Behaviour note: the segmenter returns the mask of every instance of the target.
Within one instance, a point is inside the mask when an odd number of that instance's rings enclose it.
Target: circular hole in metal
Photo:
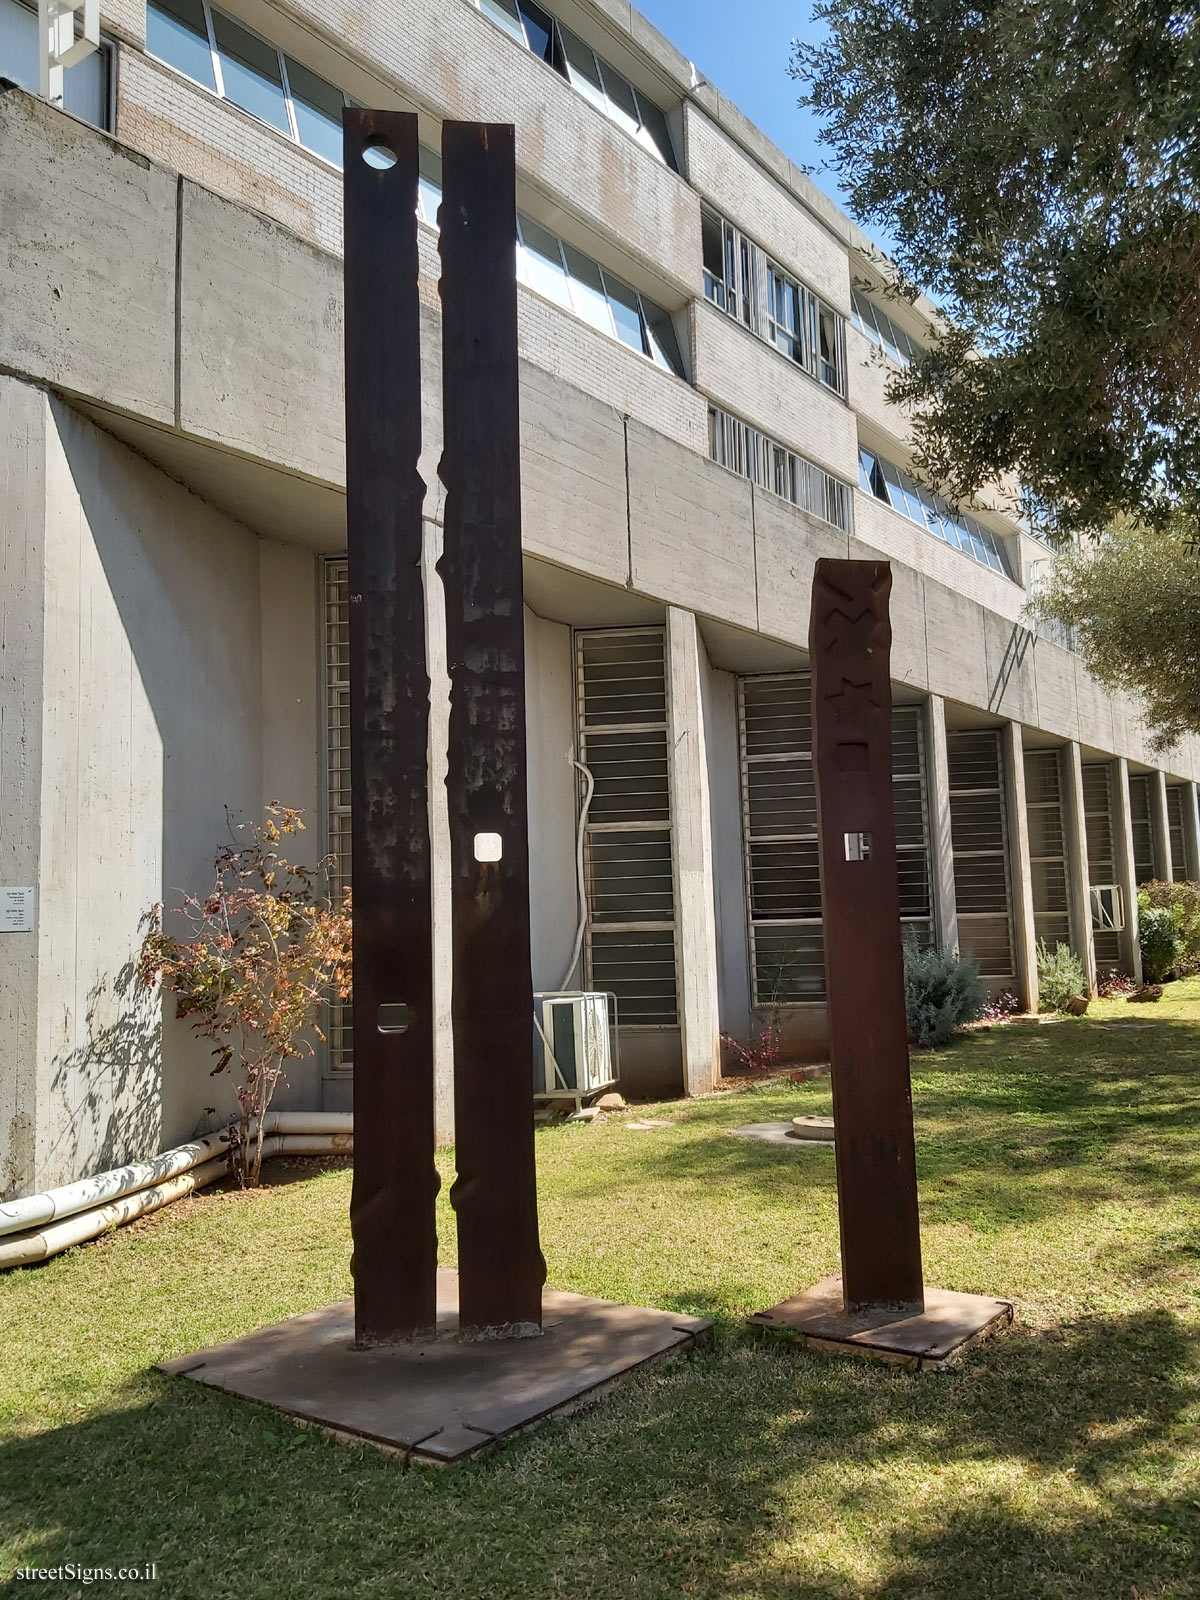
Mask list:
[[[388,170],[396,164],[398,156],[387,139],[377,136],[370,139],[363,147],[362,158],[367,165],[378,170]]]

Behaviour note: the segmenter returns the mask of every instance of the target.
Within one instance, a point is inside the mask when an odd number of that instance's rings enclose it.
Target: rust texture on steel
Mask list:
[[[923,1307],[923,1293],[893,803],[889,601],[892,576],[887,562],[822,559],[816,562],[810,632],[813,738],[844,1298],[847,1311],[870,1306]]]
[[[353,1031],[355,1154],[351,1207],[356,1343],[366,1347],[432,1334],[436,1325],[436,1270],[433,1043],[431,878],[427,759],[429,696],[421,560],[424,487],[418,473],[421,433],[420,341],[417,237],[418,133],[415,115],[349,108],[344,117],[345,350],[354,973]]]
[[[443,189],[440,216],[442,270],[444,451],[439,471],[446,491],[443,560],[451,699],[447,782],[452,874],[456,1156],[457,1176],[452,1193],[459,1235],[460,1329],[469,1338],[539,1333],[545,1269],[538,1238],[531,1097],[532,1006],[518,395],[514,131],[511,125],[445,122],[443,129]]]

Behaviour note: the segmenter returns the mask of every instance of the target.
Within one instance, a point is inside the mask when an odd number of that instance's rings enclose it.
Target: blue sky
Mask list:
[[[835,199],[840,199],[832,175],[818,170],[823,158],[816,141],[816,118],[796,104],[798,87],[787,74],[792,38],[816,39],[818,31],[811,19],[811,0],[661,0],[636,0],[638,9],[694,63],[702,77],[709,79],[799,165],[811,170],[815,182]]]

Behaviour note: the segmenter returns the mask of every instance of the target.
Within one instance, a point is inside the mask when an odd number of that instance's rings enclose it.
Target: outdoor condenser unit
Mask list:
[[[614,1047],[616,1028],[616,997],[602,992],[564,991],[534,994],[533,1056],[535,1097],[582,1099],[617,1083],[620,1060]]]
[[[1090,888],[1090,895],[1092,924],[1094,929],[1121,931],[1125,925],[1123,898],[1120,886],[1114,885],[1095,885]]]

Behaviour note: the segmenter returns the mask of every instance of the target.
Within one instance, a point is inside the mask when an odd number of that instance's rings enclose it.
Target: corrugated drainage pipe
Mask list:
[[[37,1263],[170,1203],[228,1174],[230,1130],[222,1130],[155,1158],[0,1206],[0,1269]],[[352,1113],[268,1113],[264,1121],[263,1159],[282,1154],[306,1155],[353,1154]]]

